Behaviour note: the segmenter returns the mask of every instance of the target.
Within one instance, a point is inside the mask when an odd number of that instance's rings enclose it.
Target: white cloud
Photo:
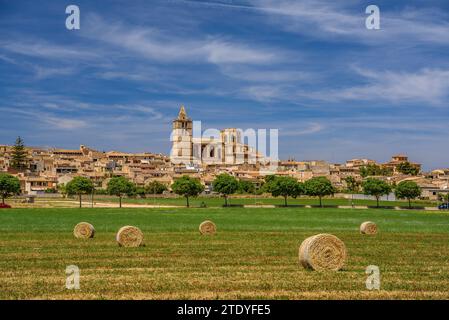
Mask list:
[[[244,45],[220,40],[214,40],[206,42],[202,47],[202,50],[208,61],[215,64],[239,63],[254,64],[259,64],[276,60],[275,59],[275,55],[268,50],[264,49],[253,49]]]
[[[70,75],[75,73],[75,69],[66,67],[60,68],[45,67],[39,66],[34,66],[35,74],[37,79],[43,79],[55,76],[63,76]]]
[[[85,127],[88,125],[86,121],[73,119],[69,118],[65,118],[52,116],[43,116],[42,119],[44,121],[50,125],[54,126],[56,128],[65,130],[80,129]]]
[[[156,29],[148,28],[141,28],[130,26],[126,26],[120,23],[109,23],[105,21],[99,16],[91,14],[87,18],[84,36],[110,44],[138,54],[145,58],[163,62],[198,62],[203,63],[206,61],[213,64],[223,64],[234,63],[257,64],[271,62],[276,60],[280,56],[280,52],[276,52],[268,48],[262,47],[252,47],[246,44],[236,42],[212,36],[200,39],[178,37],[168,34],[163,33]]]
[[[229,66],[224,66],[219,70],[225,75],[231,78],[237,79],[250,82],[271,83],[283,83],[297,81],[309,81],[317,78],[317,75],[302,71],[291,70],[284,67],[270,66],[269,68],[255,67]]]
[[[28,56],[51,59],[62,59],[62,60],[75,58],[80,59],[89,59],[98,58],[97,54],[90,51],[85,50],[82,48],[72,48],[70,45],[66,46],[53,44],[46,42],[42,40],[36,40],[32,41],[20,41],[8,42],[0,43],[0,47],[8,51]]]
[[[372,31],[365,28],[365,20],[367,16],[364,11],[365,7],[357,1],[353,2],[336,2],[317,0],[313,1],[307,0],[253,0],[251,2],[255,9],[265,12],[268,17],[267,21],[289,31],[314,37],[323,38],[334,40],[343,38],[349,41],[362,42],[368,44],[376,44],[388,42],[397,46],[401,43],[407,45],[418,42],[449,44],[449,23],[446,16],[439,9],[429,9],[425,10],[410,8],[397,12],[391,12],[381,9],[381,30]]]
[[[379,72],[357,68],[357,72],[367,80],[368,84],[361,86],[356,86],[337,90],[333,89],[325,91],[305,92],[298,93],[301,96],[329,102],[347,100],[366,101],[387,101],[393,103],[397,103],[418,102],[437,106],[446,103],[449,92],[449,70],[428,69],[424,69],[417,72],[401,72],[387,71]]]
[[[292,129],[280,130],[280,137],[287,136],[291,137],[298,136],[307,135],[317,133],[325,129],[324,125],[320,123],[310,123],[308,124],[303,124],[299,125],[294,129]]]
[[[241,88],[240,93],[244,96],[260,102],[268,102],[274,100],[281,100],[284,95],[283,90],[280,86],[266,85],[257,85],[255,86],[250,86]]]

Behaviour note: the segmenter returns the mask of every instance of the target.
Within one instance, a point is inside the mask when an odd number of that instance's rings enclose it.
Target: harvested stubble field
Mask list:
[[[9,209],[0,211],[0,299],[226,299],[361,299],[392,298],[396,299],[449,298],[449,213],[403,212],[384,210],[361,210],[285,208],[266,209],[220,208],[195,209]],[[304,238],[322,232],[333,233],[345,242],[349,255],[346,267],[340,272],[322,273],[304,270],[298,263],[298,247]],[[137,248],[118,248],[114,234],[124,225],[135,225],[144,232],[146,246]],[[381,273],[381,291],[368,291],[365,285],[366,277],[365,270],[368,265],[378,265]],[[65,289],[65,267],[74,264],[81,269],[81,290]],[[96,229],[95,239],[75,239],[72,233],[75,225],[81,221],[89,221]],[[218,228],[216,236],[199,236],[198,225],[206,219],[214,221]],[[359,235],[359,223],[368,220],[376,222],[380,232],[374,236]]]

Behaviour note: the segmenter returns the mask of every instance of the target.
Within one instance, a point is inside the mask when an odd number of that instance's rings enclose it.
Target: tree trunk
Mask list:
[[[323,207],[322,202],[322,198],[323,197],[319,196],[320,207]]]
[[[82,196],[83,195],[79,194],[79,208],[82,208]]]
[[[287,207],[287,196],[284,196],[284,206]]]
[[[351,193],[351,205],[353,209],[354,207],[354,193]]]
[[[409,205],[409,209],[411,209],[411,199],[410,198],[408,199]]]
[[[229,206],[228,205],[228,202],[227,195],[224,195],[225,203],[225,207]]]
[[[377,206],[378,209],[379,207],[379,196],[376,196]]]
[[[5,202],[5,196],[2,196],[2,203],[4,206]]]
[[[122,208],[122,198],[123,197],[119,196],[119,207]]]
[[[190,197],[186,196],[186,202],[188,208],[189,206],[189,198]]]

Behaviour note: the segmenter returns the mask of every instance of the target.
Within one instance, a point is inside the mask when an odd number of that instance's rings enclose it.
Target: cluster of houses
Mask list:
[[[239,179],[253,183],[257,189],[263,182],[266,175],[274,173],[267,170],[269,163],[262,161],[251,162],[245,161],[239,163],[226,161],[218,162],[191,163],[191,157],[194,152],[194,144],[189,136],[192,122],[186,115],[184,108],[181,108],[180,114],[173,122],[173,127],[177,135],[172,143],[176,154],[182,157],[183,161],[162,154],[146,153],[127,153],[115,151],[101,152],[82,145],[76,150],[25,147],[26,159],[25,170],[15,170],[11,165],[14,146],[0,145],[0,172],[8,172],[18,177],[21,182],[22,192],[27,195],[34,195],[57,190],[58,185],[67,183],[76,176],[90,177],[96,187],[104,189],[112,176],[125,176],[137,185],[143,187],[154,180],[169,186],[179,177],[187,175],[197,178],[205,185],[205,192],[212,192],[212,182],[218,174],[227,173]],[[358,182],[363,180],[362,170],[368,166],[375,166],[388,170],[389,175],[375,176],[394,185],[405,180],[413,180],[423,189],[422,198],[436,200],[439,194],[449,193],[449,168],[425,172],[421,172],[421,164],[410,162],[406,155],[395,155],[388,163],[380,163],[367,159],[351,159],[342,164],[336,164],[318,160],[309,161],[281,160],[276,163],[276,174],[293,177],[302,182],[317,176],[326,176],[339,190],[346,187],[346,177],[353,176]],[[247,160],[252,150],[234,139],[225,139],[221,141],[214,141],[214,147],[219,146],[222,142],[222,149],[227,151],[226,158],[233,157],[233,152],[243,152]],[[407,163],[417,170],[415,175],[401,173],[398,168],[401,163]],[[226,128],[223,132],[225,138],[234,131]]]

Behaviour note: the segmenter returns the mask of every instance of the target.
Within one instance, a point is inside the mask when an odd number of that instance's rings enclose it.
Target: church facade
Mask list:
[[[194,122],[188,117],[184,106],[181,107],[177,118],[173,120],[171,140],[172,146],[170,157],[172,163],[182,165],[231,165],[256,164],[264,162],[264,157],[258,153],[254,147],[244,143],[245,136],[241,129],[230,128],[219,130],[206,130],[206,132],[194,132]],[[255,137],[253,143],[255,146]]]

